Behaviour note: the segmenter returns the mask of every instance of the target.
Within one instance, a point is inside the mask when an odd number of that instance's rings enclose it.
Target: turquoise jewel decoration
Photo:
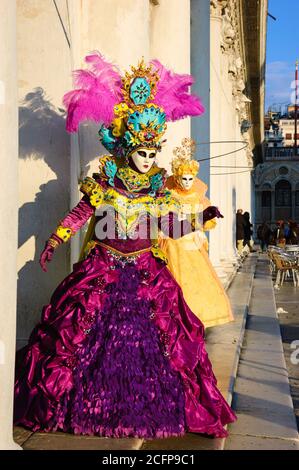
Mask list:
[[[149,84],[145,78],[137,77],[133,82],[131,86],[130,87],[130,97],[136,106],[137,105],[142,105],[146,103],[151,93],[151,88]]]
[[[117,164],[116,166],[115,162],[111,161],[108,160],[105,164],[104,168],[105,172],[108,177],[108,183],[112,186],[114,186],[114,178],[117,172]]]
[[[126,131],[124,135],[124,139],[126,146],[134,146],[135,142],[134,140],[134,136],[129,132],[131,131]]]
[[[115,145],[115,138],[112,133],[111,130],[112,129],[107,128],[103,125],[100,129],[98,133],[100,137],[102,143],[104,147],[111,151],[114,149]]]
[[[163,178],[161,174],[160,173],[156,173],[158,174],[153,175],[150,180],[151,184],[151,192],[149,193],[151,196],[155,196],[157,190],[159,190],[163,185]]]
[[[142,111],[136,111],[129,116],[128,120],[128,124],[133,126],[135,132],[139,132],[143,129],[149,128],[149,135],[150,133],[150,126],[153,125],[153,128],[157,131],[161,130],[166,120],[165,113],[160,110],[161,109],[151,106],[146,108]]]
[[[125,150],[121,144],[121,141],[113,136],[111,128],[108,128],[103,125],[102,125],[98,133],[101,142],[104,147],[112,154],[118,157],[123,157],[125,154]]]

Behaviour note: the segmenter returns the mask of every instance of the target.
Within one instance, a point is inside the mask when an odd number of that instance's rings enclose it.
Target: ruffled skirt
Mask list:
[[[15,424],[24,426],[34,431],[53,431],[60,430],[77,434],[122,437],[160,438],[181,435],[187,432],[200,433],[221,437],[226,435],[224,425],[235,420],[234,414],[220,393],[204,346],[204,329],[202,324],[185,303],[181,290],[164,263],[148,252],[127,258],[119,257],[100,246],[95,246],[85,260],[75,264],[73,272],[59,285],[52,296],[50,304],[44,307],[41,321],[32,332],[28,345],[18,352],[15,391]]]

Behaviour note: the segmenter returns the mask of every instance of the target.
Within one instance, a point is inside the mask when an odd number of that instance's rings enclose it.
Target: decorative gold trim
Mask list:
[[[85,253],[86,257],[96,245],[98,245],[111,252],[114,253],[119,256],[126,258],[139,255],[147,252],[151,252],[152,253],[154,257],[161,259],[164,263],[168,264],[168,260],[165,254],[162,250],[156,243],[144,249],[131,252],[127,253],[125,253],[117,249],[97,240],[91,240],[91,241],[87,243]]]
[[[90,196],[93,190],[93,189],[97,188],[98,184],[93,178],[87,176],[84,179],[80,184],[80,191],[84,193],[85,194]]]
[[[87,177],[81,182],[80,187],[80,191],[88,196],[89,196],[91,205],[97,208],[98,207],[102,204],[104,197],[104,192],[102,188],[99,183],[96,182],[93,178]]]
[[[152,65],[146,65],[143,57],[136,67],[131,65],[131,71],[126,71],[124,77],[122,78],[124,101],[129,105],[133,103],[130,97],[130,89],[131,85],[135,78],[139,77],[142,78],[142,77],[146,78],[149,84],[151,89],[151,93],[147,101],[149,102],[153,100],[156,92],[156,85],[160,78],[158,73],[154,69]],[[134,110],[143,109],[144,105],[135,105],[133,102],[134,106]]]
[[[164,252],[163,251],[159,246],[155,244],[155,245],[152,246],[151,251],[154,257],[155,257],[162,260],[165,264],[168,264],[168,259]]]
[[[132,252],[126,253],[122,252],[119,250],[104,243],[97,240],[93,240],[90,242],[94,245],[91,248],[96,245],[99,245],[106,249],[111,251],[114,252],[114,253],[124,257],[130,257],[132,256],[141,254],[146,252],[151,251],[152,247],[150,246],[147,248],[140,250]]]
[[[56,230],[56,234],[63,242],[67,242],[75,233],[71,227],[64,227],[61,225],[59,225]]]
[[[48,240],[48,244],[54,248],[55,249],[59,246],[59,242],[56,240],[50,237]]]

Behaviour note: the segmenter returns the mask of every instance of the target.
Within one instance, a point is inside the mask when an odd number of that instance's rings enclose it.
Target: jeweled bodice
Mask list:
[[[135,184],[135,192],[132,188],[132,179],[129,183],[124,178],[124,173],[120,171],[120,175],[116,174],[113,180],[113,185],[108,181],[102,180],[95,173],[94,178],[86,178],[81,185],[81,191],[90,198],[90,202],[95,208],[94,230],[91,236],[92,240],[98,240],[125,253],[139,250],[151,246],[153,240],[158,239],[158,231],[161,226],[160,222],[162,218],[176,210],[176,203],[172,200],[170,192],[166,190],[161,190],[153,192],[152,186],[148,184],[149,179],[142,176],[140,185]]]
[[[194,224],[185,217],[181,218],[180,204],[171,196],[171,192],[164,189],[164,178],[157,167],[149,176],[148,180],[144,178],[132,186],[132,181],[128,182],[123,173],[119,176],[112,162],[105,174],[94,174],[92,178],[86,177],[81,184],[81,190],[84,196],[74,209],[62,220],[55,233],[59,238],[58,229],[62,232],[63,237],[59,237],[66,242],[73,235],[91,218],[81,253],[81,258],[84,254],[87,243],[103,243],[107,246],[114,248],[122,253],[130,253],[149,248],[156,245],[159,231],[172,238],[178,238],[194,230]],[[111,162],[110,156],[104,163]],[[153,253],[156,257],[156,251],[152,248]]]

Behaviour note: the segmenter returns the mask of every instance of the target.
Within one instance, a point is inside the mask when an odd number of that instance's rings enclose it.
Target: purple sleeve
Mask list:
[[[87,221],[93,214],[95,210],[95,207],[91,205],[89,200],[89,196],[85,195],[75,207],[69,212],[67,216],[60,221],[60,225],[66,228],[71,228],[73,233],[77,232]]]

